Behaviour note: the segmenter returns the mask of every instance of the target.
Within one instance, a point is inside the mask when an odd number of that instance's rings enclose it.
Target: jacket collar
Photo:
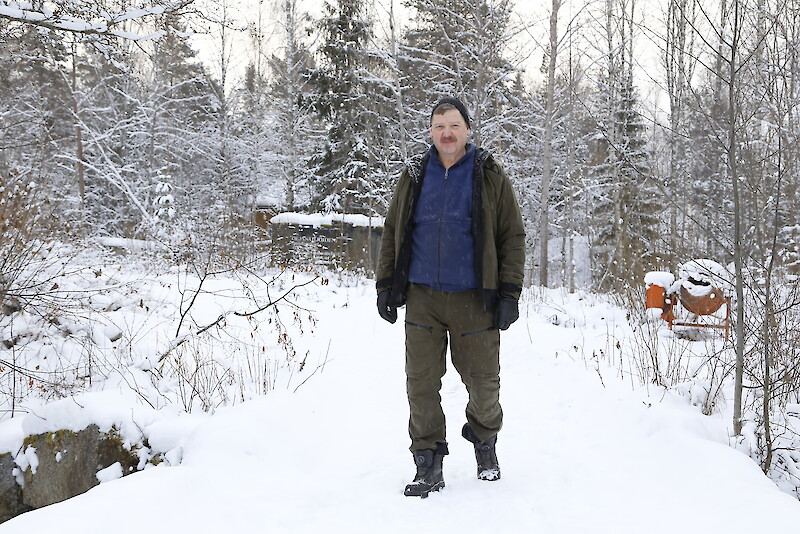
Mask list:
[[[418,182],[423,174],[423,172],[431,155],[435,149],[432,144],[430,149],[420,154],[414,155],[405,163],[410,177],[413,182]],[[474,148],[475,154],[475,163],[476,167],[482,166],[491,156],[491,153],[487,150],[476,146],[470,142],[470,147]]]
[[[468,143],[466,146],[466,153],[452,166],[455,167],[460,165],[469,159],[474,157],[476,153],[476,146],[472,143]],[[438,151],[435,146],[436,145],[431,145],[429,149],[429,161],[434,161],[438,166],[443,167],[443,165],[438,155]]]

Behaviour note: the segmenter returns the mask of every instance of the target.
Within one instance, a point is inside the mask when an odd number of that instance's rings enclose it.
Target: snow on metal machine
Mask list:
[[[646,291],[646,306],[649,319],[661,319],[668,323],[671,330],[675,327],[711,328],[724,330],[726,338],[729,336],[731,324],[731,299],[733,287],[731,283],[732,276],[729,270],[713,260],[703,259],[694,259],[680,266],[678,279],[670,272],[655,271],[647,273],[645,277]]]

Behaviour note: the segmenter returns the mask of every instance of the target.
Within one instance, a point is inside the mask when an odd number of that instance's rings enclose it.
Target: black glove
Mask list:
[[[391,290],[385,290],[378,293],[377,300],[378,313],[382,318],[390,323],[394,324],[397,319],[397,308],[388,304],[391,296]]]
[[[494,327],[500,330],[506,330],[519,318],[518,303],[517,299],[510,297],[501,297],[498,302],[495,312],[494,323]]]

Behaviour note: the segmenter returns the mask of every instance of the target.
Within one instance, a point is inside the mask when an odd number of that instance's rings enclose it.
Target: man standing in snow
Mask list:
[[[432,108],[430,134],[434,145],[408,163],[398,182],[385,221],[377,273],[378,310],[381,317],[393,324],[397,319],[397,307],[407,305],[405,320],[407,393],[410,407],[409,435],[417,471],[413,482],[405,487],[405,496],[425,496],[444,487],[441,462],[448,451],[440,392],[442,378],[446,370],[446,354],[449,334],[451,359],[469,393],[463,437],[473,443],[478,464],[478,479],[495,480],[501,478],[494,445],[502,425],[502,411],[499,401],[499,330],[506,330],[518,317],[518,300],[522,287],[525,252],[525,235],[520,210],[509,179],[490,153],[468,142],[471,133],[469,115],[463,103],[455,98],[443,98]]]

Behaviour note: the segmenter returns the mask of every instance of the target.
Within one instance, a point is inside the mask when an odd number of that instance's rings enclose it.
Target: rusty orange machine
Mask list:
[[[731,313],[730,278],[728,269],[711,260],[692,260],[679,267],[680,277],[676,280],[672,273],[659,271],[650,272],[645,276],[646,292],[646,306],[649,318],[659,318],[668,323],[670,330],[675,326],[686,327],[722,329],[728,338],[731,326]]]

